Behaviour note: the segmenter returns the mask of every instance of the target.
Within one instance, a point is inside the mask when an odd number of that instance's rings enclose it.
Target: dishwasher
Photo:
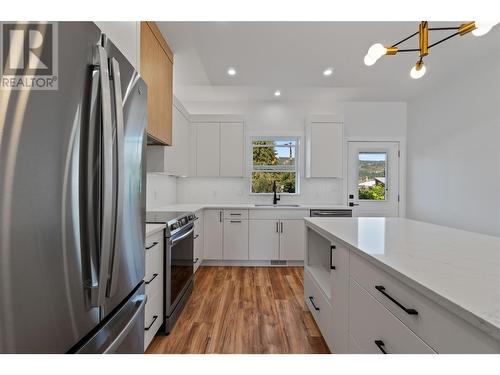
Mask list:
[[[310,217],[352,217],[352,210],[350,209],[313,209],[315,210],[310,210]]]

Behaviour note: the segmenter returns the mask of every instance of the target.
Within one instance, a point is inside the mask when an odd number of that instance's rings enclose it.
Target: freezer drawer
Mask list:
[[[146,303],[146,299],[144,284],[141,284],[133,294],[129,298],[110,318],[76,353],[83,354],[120,354],[140,354],[144,352],[144,308]]]

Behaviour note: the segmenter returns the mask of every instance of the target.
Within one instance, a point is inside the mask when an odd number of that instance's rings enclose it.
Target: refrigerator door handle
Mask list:
[[[109,297],[115,295],[117,289],[119,270],[120,257],[119,255],[120,247],[117,243],[117,229],[122,216],[123,206],[124,161],[124,131],[123,108],[123,99],[121,87],[121,80],[119,63],[115,58],[110,59],[111,76],[113,81],[114,95],[114,102],[116,125],[116,134],[117,150],[116,154],[117,162],[117,174],[115,203],[116,211],[114,215],[114,221],[113,226],[115,230],[113,245],[114,249],[111,255],[111,279],[109,289],[107,295]]]
[[[112,241],[112,209],[113,187],[112,183],[113,169],[113,151],[112,128],[111,97],[108,62],[107,54],[103,46],[97,45],[97,64],[100,70],[101,107],[102,142],[101,147],[102,161],[101,176],[102,180],[101,195],[101,217],[100,240],[100,249],[98,279],[98,286],[91,288],[91,303],[93,307],[99,307],[103,305],[105,297],[109,271],[109,264]]]
[[[106,349],[103,353],[104,354],[114,353],[116,350],[127,336],[134,325],[135,321],[137,317],[140,313],[144,313],[144,307],[147,301],[147,295],[138,295],[133,302],[140,302],[136,310],[132,316],[129,321],[123,329],[113,341]]]

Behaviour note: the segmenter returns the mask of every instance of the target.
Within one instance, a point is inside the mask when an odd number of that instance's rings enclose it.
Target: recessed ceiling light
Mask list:
[[[326,68],[323,73],[324,76],[328,76],[332,75],[333,71],[333,68]]]
[[[227,74],[231,76],[232,76],[236,75],[236,71],[235,68],[231,67],[229,69],[228,67]]]
[[[281,96],[281,91],[279,90],[277,90],[274,92],[274,96],[278,97]]]

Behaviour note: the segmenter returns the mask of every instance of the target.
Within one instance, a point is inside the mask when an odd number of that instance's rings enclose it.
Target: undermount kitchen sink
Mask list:
[[[277,205],[271,204],[256,204],[253,206],[258,207],[277,207],[275,208],[284,207],[300,207],[300,205],[298,204],[275,204]]]

